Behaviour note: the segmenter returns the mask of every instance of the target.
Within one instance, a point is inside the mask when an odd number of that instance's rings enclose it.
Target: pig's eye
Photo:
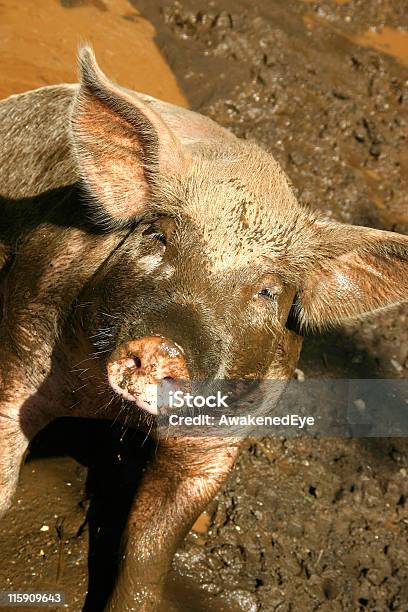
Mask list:
[[[275,300],[280,292],[278,288],[263,288],[258,292],[257,296],[264,298],[269,299]]]

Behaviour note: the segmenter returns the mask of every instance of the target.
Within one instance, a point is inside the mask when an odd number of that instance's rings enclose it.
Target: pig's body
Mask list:
[[[108,390],[101,396],[104,380],[90,355],[96,352],[88,337],[78,327],[83,309],[81,294],[90,279],[128,233],[126,229],[108,232],[92,227],[83,206],[83,194],[78,187],[79,173],[69,134],[69,115],[78,85],[48,87],[12,97],[0,103],[0,119],[2,146],[0,153],[0,298],[1,302],[0,353],[0,513],[6,510],[15,489],[22,457],[31,438],[52,419],[64,415],[115,419],[123,407],[120,398],[113,398]],[[149,521],[148,517],[157,506],[157,499],[169,486],[160,475],[162,468],[159,455],[154,471],[158,472],[140,493],[137,513],[150,528],[137,527],[138,550],[144,550],[148,568],[125,580],[110,604],[116,610],[155,608],[159,578],[171,558],[175,546],[203,506],[209,501],[232,466],[239,445],[232,440],[222,444],[217,440],[195,440],[185,447],[176,440],[163,446],[163,465],[170,461],[172,475],[185,471],[178,495],[178,526],[171,525],[172,537],[166,532],[166,511],[160,520],[157,514]],[[144,100],[162,112],[186,147],[207,149],[224,141],[226,151],[235,139],[231,134],[208,119],[190,111],[143,96]],[[151,427],[149,416],[138,410],[133,419],[140,427]],[[205,483],[207,470],[211,474],[210,483]],[[127,423],[132,424],[132,415],[127,414]],[[297,359],[297,349],[292,360]]]
[[[326,223],[299,206],[277,162],[257,146],[242,142],[210,120],[189,111],[114,86],[101,74],[89,53],[84,50],[81,87],[69,85],[49,87],[13,97],[0,103],[0,496],[0,512],[6,510],[17,483],[19,468],[25,449],[36,432],[57,416],[70,415],[115,418],[125,412],[129,424],[150,426],[155,409],[146,398],[146,386],[170,378],[289,378],[296,364],[301,339],[284,326],[295,295],[299,321],[313,325],[328,325],[407,299],[407,237],[390,233]],[[149,468],[130,515],[118,585],[109,605],[111,610],[155,610],[166,570],[181,538],[228,475],[238,451],[238,440],[202,438],[161,440],[156,460]]]

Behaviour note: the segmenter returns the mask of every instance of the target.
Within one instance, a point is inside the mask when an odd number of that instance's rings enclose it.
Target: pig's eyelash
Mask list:
[[[162,245],[166,246],[167,244],[167,240],[165,234],[163,233],[154,226],[150,226],[148,229],[143,232],[144,235],[155,239],[159,241]]]
[[[155,232],[150,235],[153,237],[157,240],[163,245],[165,246],[167,245],[167,241],[166,237],[163,233],[159,232]]]

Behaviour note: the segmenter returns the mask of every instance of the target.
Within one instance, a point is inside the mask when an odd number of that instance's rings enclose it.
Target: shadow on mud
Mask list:
[[[80,526],[77,536],[85,529],[89,529],[89,556],[88,563],[89,575],[88,592],[83,610],[87,612],[96,612],[103,609],[113,587],[116,577],[121,538],[132,500],[141,478],[143,470],[149,457],[154,450],[154,444],[145,434],[134,430],[125,431],[121,425],[106,421],[78,418],[58,418],[37,435],[31,445],[27,462],[42,458],[67,456],[73,458],[88,469],[83,499],[79,503],[87,507],[85,522]]]

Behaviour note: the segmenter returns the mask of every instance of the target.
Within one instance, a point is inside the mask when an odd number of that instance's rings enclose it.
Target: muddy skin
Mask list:
[[[205,528],[191,533],[176,559],[169,601],[188,603],[191,610],[226,609],[285,609],[289,602],[297,609],[310,609],[317,605],[331,609],[404,609],[406,605],[405,577],[406,551],[404,545],[406,482],[406,449],[402,440],[371,442],[274,442],[269,440],[249,446],[224,493],[217,499],[217,506],[209,506]],[[274,53],[288,57],[284,76],[292,75],[295,87],[284,81],[277,90],[285,106],[293,104],[293,87],[316,116],[316,101],[295,66],[296,44],[300,38],[303,62],[305,43],[321,45],[318,55],[308,50],[317,67],[325,54],[333,62],[326,72],[306,79],[316,84],[322,111],[329,109],[333,113],[326,135],[318,137],[318,121],[302,123],[290,159],[287,155],[290,133],[285,112],[269,117],[270,105],[261,106],[258,99],[239,99],[239,90],[231,96],[239,111],[232,122],[224,106],[222,87],[217,85],[205,104],[198,103],[193,106],[207,109],[226,124],[230,122],[238,133],[244,129],[260,140],[265,139],[286,168],[305,199],[334,211],[335,218],[360,222],[406,232],[405,207],[402,200],[404,173],[391,167],[400,146],[392,122],[386,122],[383,147],[388,155],[377,156],[378,145],[363,123],[364,131],[355,138],[341,128],[339,116],[354,121],[359,112],[347,103],[343,90],[340,97],[331,95],[333,67],[353,57],[361,63],[355,85],[346,82],[346,95],[359,97],[360,108],[368,109],[384,100],[385,92],[391,92],[389,115],[404,121],[404,98],[398,103],[398,87],[403,91],[406,73],[387,59],[341,42],[325,24],[319,23],[309,38],[300,18],[310,9],[298,3],[285,6],[286,20],[278,6],[276,20],[282,37],[289,33],[288,40],[274,42]],[[363,325],[307,342],[301,367],[308,375],[367,376],[406,376],[406,310],[402,307],[398,313],[382,315]],[[27,527],[33,544],[48,542],[55,552],[37,557],[29,584],[44,585],[43,571],[53,584],[59,551],[63,550],[67,564],[62,577],[72,594],[72,609],[80,609],[82,603],[76,592],[79,575],[85,590],[84,568],[86,529],[75,530],[78,514],[84,518],[83,508],[76,509],[76,501],[82,498],[83,469],[78,478],[74,464],[62,464],[76,486],[64,488],[58,514],[68,517],[63,548],[53,528],[39,537],[38,517],[47,513],[46,503],[31,515],[35,528]],[[180,62],[181,58],[199,66],[199,56],[185,53],[183,48],[194,49],[192,37],[185,39],[183,21],[167,30],[162,16],[153,16],[168,37],[165,48]],[[10,579],[9,560],[19,558],[22,569],[32,557],[29,549],[18,546],[23,518],[9,534],[13,518],[3,524],[9,547],[4,563],[6,577]],[[363,31],[367,26],[367,7],[353,4],[335,9],[318,2],[328,17],[334,16],[342,29],[350,28],[342,19],[350,14]],[[329,147],[337,138],[348,143],[353,153],[368,160],[369,173],[358,165],[344,168]],[[232,30],[228,13],[219,18],[218,30],[212,27],[208,38],[216,43],[218,35]],[[237,37],[251,48],[253,34],[259,34],[268,17],[262,16],[251,32],[241,31]],[[391,26],[399,24],[405,14],[396,2],[385,15]],[[245,64],[241,58],[235,75],[231,74],[229,83],[242,87]],[[310,153],[310,143],[323,139],[323,152],[317,165]],[[382,20],[376,3],[370,3],[369,18],[374,25]],[[248,77],[244,90],[249,94],[265,87]],[[16,588],[28,582],[25,569],[14,574]],[[191,88],[191,99],[200,92],[201,77]],[[216,7],[233,13],[234,20],[240,18],[236,7]],[[378,194],[377,166],[385,189]],[[44,466],[44,480],[52,483],[51,470]],[[25,489],[26,498],[30,499],[32,486]],[[74,552],[75,561],[70,562],[68,552]],[[211,70],[211,54],[205,69]],[[179,69],[180,79],[188,71]],[[273,64],[266,73],[273,74]]]

